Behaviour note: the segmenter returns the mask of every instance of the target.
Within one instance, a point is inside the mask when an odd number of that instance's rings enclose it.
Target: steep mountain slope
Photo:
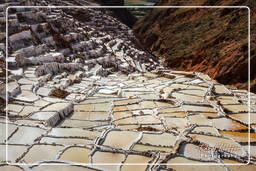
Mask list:
[[[231,85],[240,88],[247,89],[248,71],[248,11],[246,8],[240,9],[197,9],[190,8],[182,9],[173,8],[171,9],[154,9],[146,16],[135,24],[134,29],[137,35],[145,46],[156,55],[163,57],[167,66],[173,69],[204,72],[213,78],[224,84]],[[251,91],[256,92],[256,41],[256,31],[255,27],[256,23],[255,3],[253,1],[239,0],[191,0],[187,1],[164,0],[158,1],[157,5],[181,6],[190,5],[206,6],[207,5],[234,6],[241,5],[239,6],[247,5],[252,8],[251,13],[251,79],[252,83],[251,87]]]
[[[52,0],[45,0],[43,1],[39,0],[35,0],[31,2],[37,2],[41,4],[50,5],[48,4],[55,5],[60,5],[79,6],[96,6],[100,5],[105,6],[122,6],[124,5],[124,1],[122,0],[83,0],[64,0],[60,1]],[[129,27],[132,27],[133,25],[137,20],[137,18],[132,15],[128,10],[124,8],[119,8],[121,9],[114,8],[116,9],[105,9],[106,12],[108,12],[108,14],[116,18],[120,21],[125,24]]]

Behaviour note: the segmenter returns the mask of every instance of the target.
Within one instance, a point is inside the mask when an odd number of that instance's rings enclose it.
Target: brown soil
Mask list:
[[[67,97],[70,93],[64,90],[58,89],[60,88],[56,88],[52,90],[50,94],[50,96],[59,98],[63,99]]]
[[[6,75],[6,68],[5,70],[6,66],[6,63],[4,58],[0,58],[0,77],[5,77]]]
[[[137,128],[137,131],[155,131],[153,132],[160,131],[156,129],[149,126],[145,126],[143,127],[141,126]]]
[[[154,9],[134,25],[134,30],[144,46],[154,54],[163,58],[167,67],[178,70],[195,71],[202,72],[207,74],[221,83],[242,89],[248,89],[248,9],[230,9],[226,8],[208,9],[197,9],[188,8],[182,9],[173,8],[169,9]],[[198,5],[202,6],[209,5],[228,5],[232,6],[243,5],[251,6],[251,83],[251,91],[256,92],[256,37],[256,29],[252,29],[256,26],[256,19],[255,6],[250,1],[234,0],[219,0],[215,1],[207,0],[183,0],[179,1],[171,0],[159,1],[157,5],[168,5],[172,6],[191,5]]]

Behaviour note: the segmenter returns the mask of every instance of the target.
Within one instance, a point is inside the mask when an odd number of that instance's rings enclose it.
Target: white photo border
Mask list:
[[[251,38],[250,28],[251,26],[250,22],[251,18],[251,11],[249,7],[247,6],[8,6],[6,9],[6,59],[8,59],[8,10],[12,8],[48,8],[52,9],[61,8],[63,9],[68,8],[77,8],[84,9],[88,8],[97,9],[103,8],[103,9],[126,8],[144,8],[148,9],[161,8],[201,8],[230,8],[247,9],[248,11],[248,162],[246,163],[215,163],[209,164],[203,162],[199,164],[191,163],[185,163],[157,164],[157,165],[161,166],[178,165],[184,166],[186,165],[205,166],[210,166],[215,165],[219,166],[240,165],[248,165],[250,162],[250,127],[251,101],[250,87],[251,83],[250,79],[251,63],[250,65],[251,53],[251,42],[250,44]],[[74,163],[70,162],[72,164],[65,164],[67,163],[59,164],[55,164],[60,161],[53,160],[49,161],[42,161],[46,163],[39,162],[35,163],[20,163],[8,162],[8,142],[7,140],[6,142],[6,164],[10,165],[27,166],[34,166],[39,164],[42,165],[78,165],[78,163]],[[6,124],[6,141],[8,136],[8,85],[7,83],[6,86],[6,120],[5,118]],[[87,167],[101,165],[119,165],[121,164],[111,163],[103,163],[87,164],[79,163],[79,166],[83,166]],[[156,164],[149,163],[122,163],[122,165],[148,165],[152,166]],[[6,70],[8,71],[8,60],[6,60]],[[7,71],[6,74],[6,81],[8,84],[8,73]],[[52,164],[48,162],[57,162],[53,164]]]

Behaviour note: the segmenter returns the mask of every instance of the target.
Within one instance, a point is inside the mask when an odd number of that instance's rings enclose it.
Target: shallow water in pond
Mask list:
[[[168,165],[167,168],[174,169],[174,170],[191,171],[193,170],[198,171],[226,171],[226,168],[222,166],[217,166],[219,165],[214,166],[213,164],[216,164],[213,162],[204,162],[205,166],[204,165],[198,166],[198,165],[202,164],[202,162],[189,159],[182,157],[177,157],[170,159],[167,163],[167,164],[171,164],[173,165]],[[175,165],[175,163],[179,163],[180,164],[184,163],[184,164],[188,163],[192,163],[196,165],[179,165]]]
[[[94,163],[97,168],[100,168],[104,170],[118,170],[119,166],[120,168],[119,164],[125,160],[125,155],[123,154],[118,153],[102,152],[98,152],[98,151],[93,154],[92,159],[93,165]],[[97,163],[102,164],[106,163],[107,164],[114,164],[112,165],[97,165]]]
[[[139,144],[136,144],[133,148],[132,150],[139,151],[158,151],[167,152],[171,152],[172,150],[171,146],[170,148],[166,147],[154,146]]]
[[[34,140],[39,137],[47,131],[38,128],[30,127],[19,127],[18,131],[12,136],[8,142],[10,143],[21,144],[30,144],[34,143]],[[27,136],[28,135],[30,136]]]
[[[25,157],[21,159],[28,163],[31,163],[43,160],[54,160],[56,158],[56,154],[62,149],[65,147],[61,146],[45,145],[34,145],[25,156]]]
[[[88,163],[90,162],[89,157],[89,155],[91,151],[90,149],[78,147],[71,147],[64,151],[65,152],[61,155],[60,159],[63,160],[71,161],[75,162],[84,163]]]
[[[174,146],[174,145],[176,141],[177,136],[174,135],[169,133],[155,134],[151,134],[143,133],[142,139],[139,142],[143,144],[148,144],[158,146]]]
[[[153,159],[151,158],[139,155],[128,155],[124,163],[126,164],[133,163],[142,163],[146,165],[123,165],[121,170],[123,171],[138,170],[146,170],[147,166],[147,163]]]
[[[54,143],[56,144],[71,145],[77,144],[84,145],[93,144],[93,141],[92,140],[88,140],[83,138],[80,139],[76,138],[57,138],[47,137],[43,137],[40,141],[40,143],[46,143],[50,144]]]
[[[104,145],[125,150],[129,150],[129,149],[133,143],[134,143],[139,139],[140,135],[140,133],[139,132],[125,131],[112,131],[108,133],[106,138],[103,144]]]

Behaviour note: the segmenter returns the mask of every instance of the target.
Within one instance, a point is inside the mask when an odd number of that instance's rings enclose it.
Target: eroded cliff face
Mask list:
[[[191,71],[198,71],[203,72],[209,75],[213,78],[224,84],[239,88],[248,89],[248,14],[247,8],[241,9],[195,9],[191,8],[183,9],[171,8],[173,9],[155,9],[142,19],[135,24],[134,30],[144,46],[155,54],[164,58],[166,66],[175,69]],[[202,0],[179,1],[169,0],[158,1],[157,5],[181,6],[190,5],[196,5],[200,6],[211,5],[233,6],[242,5],[247,5],[251,7],[251,82],[251,91],[256,91],[256,55],[255,51],[256,47],[255,40],[256,35],[255,26],[256,17],[255,10],[255,5],[252,1],[230,0],[220,0],[216,1]]]

